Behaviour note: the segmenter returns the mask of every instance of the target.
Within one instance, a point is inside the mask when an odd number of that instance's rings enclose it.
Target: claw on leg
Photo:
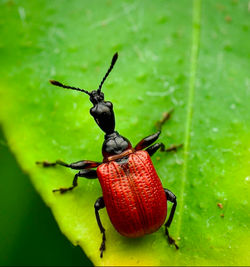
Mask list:
[[[94,205],[96,218],[100,231],[102,235],[102,242],[100,248],[99,247],[100,252],[100,256],[102,259],[103,255],[103,251],[104,252],[106,247],[105,244],[106,239],[105,230],[101,222],[99,214],[99,210],[105,207],[105,205],[103,197],[99,197],[101,198],[98,198]]]
[[[101,259],[103,256],[103,252],[104,252],[106,248],[105,243],[106,240],[105,231],[103,233],[102,242],[99,250],[100,250],[101,253],[100,254]]]
[[[169,110],[171,111],[165,112],[163,113],[162,118],[161,120],[157,121],[155,125],[158,130],[161,130],[162,126],[164,125],[167,120],[169,120],[174,110],[174,109]]]
[[[178,248],[179,250],[179,246],[177,245],[175,240],[169,235],[168,229],[166,226],[165,231],[165,233],[167,236],[169,244],[172,245],[173,244],[177,250]]]
[[[68,191],[70,191],[75,187],[68,187],[70,188],[65,188],[55,189],[53,190],[54,194],[56,192],[60,192],[62,194]]]
[[[169,152],[173,151],[176,152],[179,148],[183,147],[183,144],[178,144],[180,145],[172,145],[168,148],[165,149],[163,148],[162,147],[160,151],[165,152]]]
[[[37,161],[36,164],[38,165],[42,165],[44,167],[49,167],[54,166],[58,163],[55,163],[57,162],[51,163],[47,161]]]

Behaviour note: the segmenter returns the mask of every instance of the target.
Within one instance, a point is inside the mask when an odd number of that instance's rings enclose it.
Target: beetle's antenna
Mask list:
[[[113,57],[111,63],[111,64],[107,72],[101,82],[97,91],[98,93],[99,94],[100,94],[102,86],[108,76],[113,68],[116,62],[118,57],[118,53],[116,52]]]
[[[78,88],[65,85],[63,85],[63,84],[59,82],[54,80],[50,80],[50,83],[53,85],[58,86],[63,88],[75,90],[83,92],[89,95],[91,94],[87,91],[83,89]]]

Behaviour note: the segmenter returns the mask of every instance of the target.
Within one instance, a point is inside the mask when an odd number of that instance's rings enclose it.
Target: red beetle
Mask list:
[[[44,167],[60,165],[80,171],[75,175],[72,187],[53,190],[53,192],[59,191],[60,193],[64,193],[73,189],[77,186],[78,177],[84,177],[90,179],[98,178],[102,187],[103,197],[98,198],[95,204],[95,213],[98,225],[102,234],[102,241],[100,249],[102,258],[106,240],[105,230],[101,222],[99,214],[99,210],[106,206],[108,214],[113,225],[118,232],[122,235],[133,238],[154,232],[164,224],[167,214],[167,200],[173,203],[169,218],[165,224],[165,233],[170,244],[174,244],[178,250],[178,247],[174,240],[169,236],[168,228],[171,224],[177,204],[176,197],[170,190],[164,189],[160,180],[156,172],[150,157],[159,149],[166,152],[176,150],[178,146],[173,146],[167,150],[162,142],[151,145],[159,138],[160,131],[143,139],[133,148],[129,140],[119,134],[115,129],[115,120],[112,103],[104,100],[104,95],[101,91],[102,86],[112,69],[118,57],[117,53],[113,56],[111,64],[98,89],[91,92],[78,88],[64,85],[54,80],[49,81],[54,85],[68,89],[76,90],[88,94],[93,105],[90,112],[98,125],[105,133],[105,138],[102,149],[103,158],[103,162],[99,162],[84,160],[69,164],[59,161],[52,163],[45,161],[36,163],[42,163]],[[160,123],[160,127],[169,117],[170,113],[167,113],[165,119]]]

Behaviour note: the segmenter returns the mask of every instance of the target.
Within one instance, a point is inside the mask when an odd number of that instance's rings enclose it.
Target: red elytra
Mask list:
[[[111,161],[100,165],[97,169],[97,174],[102,188],[104,200],[108,214],[113,225],[118,232],[123,235],[129,237],[137,237],[154,232],[164,224],[167,213],[167,199],[161,182],[156,172],[150,157],[146,151],[138,151],[129,155],[128,161],[124,164],[120,164],[115,161]]]

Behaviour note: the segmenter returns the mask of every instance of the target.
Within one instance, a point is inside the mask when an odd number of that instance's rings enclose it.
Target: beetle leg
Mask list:
[[[169,152],[174,151],[176,152],[178,148],[182,147],[184,145],[182,144],[176,145],[172,145],[168,148],[165,148],[165,145],[162,143],[157,143],[147,148],[146,150],[149,154],[151,156],[158,150],[160,149],[161,152]]]
[[[36,164],[42,164],[44,168],[45,167],[50,167],[58,165],[64,166],[69,168],[79,170],[93,168],[98,167],[101,163],[102,162],[98,162],[87,160],[78,161],[70,164],[68,164],[60,160],[56,160],[58,161],[52,163],[45,161],[37,161]]]
[[[100,250],[101,253],[100,254],[101,259],[103,257],[103,253],[106,247],[105,246],[106,237],[105,234],[105,230],[101,222],[99,214],[99,210],[105,207],[105,205],[103,197],[101,197],[97,199],[94,205],[95,210],[95,214],[98,225],[100,230],[102,234],[102,242],[99,250]]]
[[[156,124],[157,129],[159,129],[160,130],[156,133],[146,137],[139,142],[135,147],[135,149],[136,151],[144,149],[148,147],[151,145],[158,139],[161,132],[162,127],[165,123],[166,121],[170,119],[172,112],[173,114],[173,109],[172,109],[168,112],[163,113],[163,118],[159,121]],[[152,149],[150,148],[146,149],[149,153],[149,151],[153,150],[152,153],[154,154],[160,147],[161,149],[161,151],[169,152],[170,151],[176,151],[178,147],[182,146],[182,144],[180,145],[173,145],[170,147],[166,149],[165,148],[164,144],[160,143],[161,144],[155,144]],[[148,151],[148,149],[150,150]]]
[[[176,249],[180,249],[179,248],[175,241],[169,234],[168,229],[170,226],[172,222],[175,212],[177,204],[176,196],[169,190],[168,189],[164,189],[167,199],[167,201],[169,201],[174,204],[173,205],[171,210],[170,215],[166,223],[165,224],[165,234],[166,234],[168,238],[168,242],[175,245]]]
[[[135,149],[136,151],[141,150],[151,145],[152,144],[158,139],[161,132],[162,131],[159,131],[156,133],[146,137],[139,142],[135,147]]]
[[[66,188],[62,188],[53,190],[53,192],[60,192],[61,194],[66,192],[69,191],[73,190],[78,184],[78,177],[84,177],[89,179],[93,179],[97,178],[97,174],[96,170],[91,169],[89,170],[82,170],[77,173],[74,177],[73,183],[71,187]]]
[[[156,124],[155,124],[157,129],[161,130],[163,125],[169,120],[174,110],[174,109],[169,110],[171,111],[165,112],[163,114],[162,119],[156,122]]]

